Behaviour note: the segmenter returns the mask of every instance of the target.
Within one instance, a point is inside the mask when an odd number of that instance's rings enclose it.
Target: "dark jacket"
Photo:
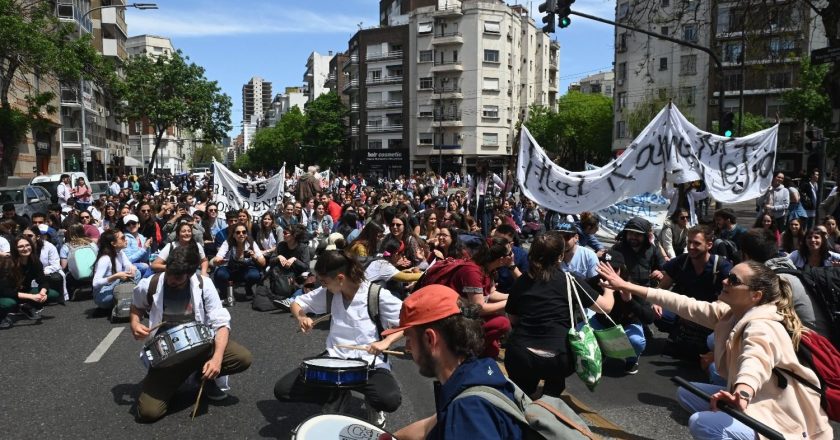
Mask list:
[[[310,271],[310,250],[306,243],[299,243],[295,249],[290,249],[285,241],[282,241],[277,244],[276,251],[276,255],[281,255],[286,258],[295,258],[296,260],[289,269],[294,271],[296,275],[300,275],[304,272]]]
[[[489,386],[497,389],[513,400],[513,389],[493,359],[483,358],[465,361],[456,369],[446,383],[435,389],[437,422],[426,439],[498,439],[515,440],[523,438],[522,427],[508,415],[481,397],[473,396],[453,401],[461,392],[472,386],[479,385]]]
[[[301,203],[305,203],[309,199],[315,197],[320,190],[320,181],[314,176],[307,173],[298,180],[297,191],[296,197]]]

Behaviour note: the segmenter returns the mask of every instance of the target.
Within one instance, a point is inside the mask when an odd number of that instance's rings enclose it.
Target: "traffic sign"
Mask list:
[[[811,51],[811,60],[812,64],[823,64],[836,62],[840,61],[840,47],[827,47]]]

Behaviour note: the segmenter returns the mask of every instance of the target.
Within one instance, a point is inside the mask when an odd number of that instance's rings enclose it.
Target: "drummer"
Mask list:
[[[222,305],[213,283],[209,278],[196,274],[200,261],[200,256],[195,246],[181,246],[172,250],[164,273],[150,278],[143,279],[135,289],[131,308],[130,325],[134,338],[138,340],[148,340],[155,335],[149,329],[164,323],[155,333],[159,333],[174,326],[190,322],[200,322],[215,329],[214,349],[206,355],[184,360],[180,364],[159,368],[150,367],[142,383],[141,393],[138,399],[138,422],[153,422],[163,417],[167,411],[168,403],[180,386],[194,373],[200,374],[205,383],[203,392],[210,400],[223,400],[229,396],[216,384],[216,378],[245,371],[251,364],[252,356],[249,351],[229,338],[230,328],[230,314]],[[147,310],[149,315],[149,328],[141,323],[142,316]],[[150,289],[152,301],[149,305]]]
[[[370,318],[367,305],[370,283],[364,276],[364,269],[358,261],[340,251],[326,251],[316,262],[314,269],[320,280],[322,287],[296,298],[291,305],[291,314],[298,319],[301,331],[308,332],[313,328],[313,321],[306,313],[322,314],[330,311],[332,320],[326,342],[326,351],[322,356],[350,359],[360,358],[368,362],[371,367],[367,383],[356,390],[364,394],[370,422],[380,427],[385,427],[385,412],[395,412],[401,404],[401,393],[398,383],[391,373],[391,367],[386,357],[380,353],[402,337],[402,332],[396,332],[381,340],[376,324]],[[278,400],[322,404],[324,413],[340,413],[350,397],[350,391],[306,385],[299,376],[299,370],[295,369],[284,376],[276,383],[274,392]],[[381,289],[379,299],[379,311],[382,329],[398,325],[402,302],[385,289]],[[366,346],[366,351],[343,348],[339,345]],[[334,292],[331,304],[327,305],[328,291]]]

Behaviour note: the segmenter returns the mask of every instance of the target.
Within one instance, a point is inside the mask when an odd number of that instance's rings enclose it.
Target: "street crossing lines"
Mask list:
[[[99,361],[107,351],[120,334],[125,330],[125,326],[121,327],[113,328],[86,359],[85,359],[84,363],[94,363]]]

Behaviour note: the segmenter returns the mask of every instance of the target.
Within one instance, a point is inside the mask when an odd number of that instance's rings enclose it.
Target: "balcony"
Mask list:
[[[358,67],[359,58],[358,55],[351,55],[344,64],[342,68],[342,70],[347,70],[348,68],[349,67],[354,66]]]
[[[64,128],[61,130],[62,136],[62,144],[80,144],[81,135],[79,129],[72,129]]]
[[[102,53],[105,57],[106,56],[116,57],[122,60],[127,59],[127,53],[123,42],[117,39],[103,38],[102,43],[103,46]]]
[[[72,88],[68,87],[61,87],[60,94],[61,106],[79,106],[80,104],[78,97],[77,89]]]
[[[403,128],[402,124],[394,124],[392,125],[367,125],[365,129],[367,133],[377,133],[398,132],[402,132]]]
[[[442,5],[439,4],[433,14],[433,16],[438,17],[459,17],[463,15],[462,8],[460,2],[449,4],[447,1],[446,4]]]
[[[82,18],[86,11],[76,7],[77,5],[73,4],[71,0],[61,0],[57,6],[57,17],[63,22],[72,24],[75,26],[79,26],[85,31],[89,33],[92,32],[92,21],[90,16],[85,17],[83,22]]]
[[[403,56],[403,51],[399,50],[400,51],[391,51],[383,53],[366,54],[365,61],[376,61],[396,59],[401,59]]]
[[[111,27],[119,31],[123,36],[127,37],[126,24],[124,16],[124,11],[116,8],[105,8],[101,10],[101,18],[103,27]]]
[[[401,84],[403,80],[403,75],[388,76],[377,78],[367,78],[366,83],[368,85],[376,85],[397,84]]]
[[[358,136],[359,134],[359,128],[356,126],[354,126],[350,128],[351,136]]]
[[[558,90],[556,82],[549,82],[549,86],[548,87],[550,92],[557,92]]]
[[[435,33],[432,40],[432,44],[437,46],[448,45],[458,45],[463,44],[463,35],[459,32],[442,32],[438,33]]]
[[[450,86],[446,87],[436,87],[433,91],[435,95],[432,96],[433,99],[463,99],[463,94],[460,87],[456,86]]]
[[[448,111],[443,113],[435,112],[434,117],[434,121],[438,123],[442,127],[459,127],[463,126],[463,124],[460,111],[452,112]]]
[[[464,69],[461,61],[453,60],[447,61],[435,61],[435,65],[431,68],[431,72],[463,72]]]
[[[358,79],[353,79],[346,83],[343,89],[343,93],[348,93],[354,89],[358,89],[359,83]]]
[[[351,103],[350,110],[352,112],[358,112],[359,110],[359,104],[357,103],[353,103],[352,105]]]
[[[388,101],[367,101],[366,106],[367,109],[374,109],[395,108],[400,108],[403,104],[403,100],[390,100]]]

